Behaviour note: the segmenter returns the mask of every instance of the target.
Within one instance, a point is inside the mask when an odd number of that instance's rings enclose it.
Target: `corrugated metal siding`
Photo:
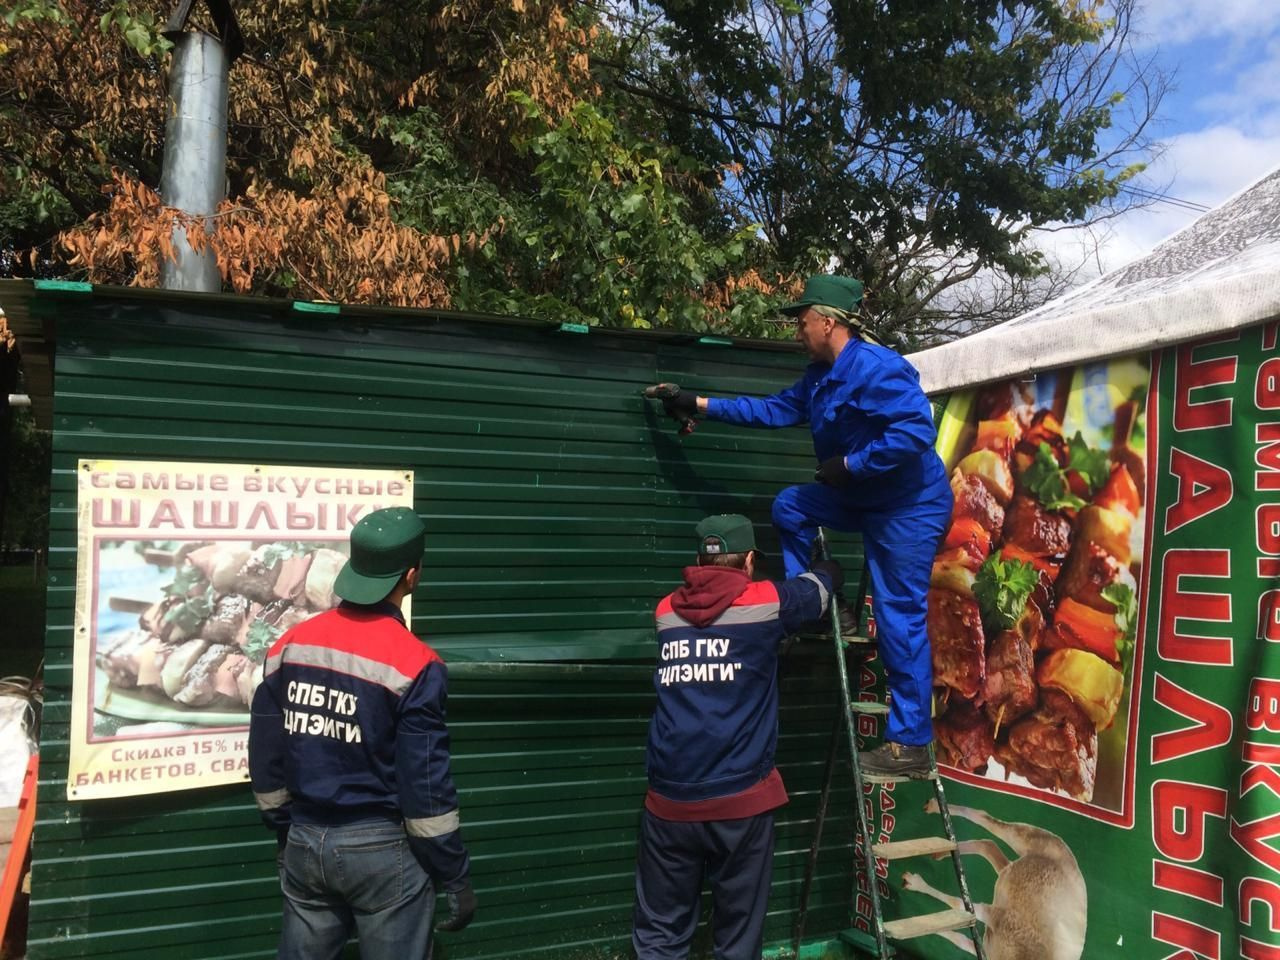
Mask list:
[[[708,392],[768,392],[795,379],[799,354],[593,333],[587,336],[437,317],[323,316],[264,310],[252,301],[118,300],[97,296],[35,303],[57,320],[55,427],[47,651],[48,677],[30,932],[30,958],[165,956],[173,960],[271,957],[279,909],[272,841],[259,826],[247,786],[74,804],[64,801],[74,598],[76,460],[85,457],[413,468],[416,502],[428,526],[428,566],[414,604],[414,628],[455,664],[449,711],[464,825],[482,905],[479,920],[463,934],[441,939],[450,958],[627,956],[635,832],[643,789],[643,743],[651,705],[652,609],[689,557],[691,525],[707,511],[742,511],[757,519],[770,550],[769,503],[779,486],[807,478],[813,462],[806,431],[750,431],[709,424],[683,442],[637,393],[656,379],[675,379]],[[835,702],[827,656],[795,657],[787,664],[779,762],[794,799],[781,815],[768,940],[788,941],[808,847]],[[850,790],[837,792],[808,928],[815,939],[846,924],[850,892]],[[495,672],[464,664],[498,659],[552,662]]]

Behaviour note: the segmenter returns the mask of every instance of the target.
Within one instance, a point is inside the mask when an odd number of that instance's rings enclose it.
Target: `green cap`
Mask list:
[[[350,541],[350,558],[335,580],[333,590],[341,598],[356,604],[374,604],[386,598],[405,571],[420,564],[424,553],[425,526],[415,512],[407,507],[392,507],[374,511],[359,521],[352,530]]]
[[[748,518],[739,514],[722,514],[707,517],[698,524],[696,530],[698,538],[698,555],[705,556],[745,553],[756,549],[752,524]]]
[[[852,313],[863,298],[863,283],[857,279],[832,275],[815,275],[807,279],[800,299],[781,308],[782,313],[790,315],[798,314],[808,307],[816,305],[830,306]]]

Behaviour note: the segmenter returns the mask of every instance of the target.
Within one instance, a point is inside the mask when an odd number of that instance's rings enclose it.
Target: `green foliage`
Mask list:
[[[202,593],[208,586],[201,570],[193,564],[186,564],[177,571],[172,582],[164,588],[164,594],[169,597],[177,597],[186,598],[196,593]]]
[[[1090,497],[1105,484],[1110,474],[1110,465],[1105,452],[1088,447],[1083,438],[1079,430],[1069,442],[1068,467],[1061,468],[1048,443],[1041,442],[1033,461],[1020,477],[1021,481],[1046,510],[1081,509],[1087,501],[1073,492],[1067,476],[1071,471],[1080,475],[1087,487],[1087,492]]]
[[[262,561],[265,568],[271,569],[283,561],[298,556],[304,556],[313,552],[318,548],[316,544],[298,541],[291,541],[272,544],[264,551]]]
[[[1012,281],[1045,277],[1051,268],[1025,240],[1033,226],[1087,217],[1116,202],[1145,159],[1145,126],[1162,90],[1162,77],[1123,68],[1133,0],[1110,0],[1104,20],[1096,4],[1041,0],[840,0],[640,0],[622,5],[522,4],[281,0],[237,10],[248,52],[233,68],[228,181],[240,215],[237,289],[522,314],[578,323],[786,337],[773,312],[805,273],[835,270],[867,281],[866,324],[889,344],[907,349],[977,329],[1032,304],[1037,286],[1017,283],[998,309],[945,302],[947,294],[985,270]],[[0,272],[96,270],[126,282],[149,282],[141,254],[93,267],[89,238],[136,237],[122,202],[110,230],[99,222],[122,193],[101,190],[118,174],[147,188],[158,186],[165,104],[160,6],[135,0],[17,0],[0,12],[0,62],[13,77],[0,102]],[[294,213],[309,203],[329,219],[334,243],[300,243]],[[57,243],[68,227],[84,244]]]
[[[1085,501],[1071,492],[1065,476],[1048,444],[1042,441],[1037,450],[1035,458],[1019,479],[1037,499],[1046,510],[1079,509],[1085,505]]]
[[[43,20],[55,23],[67,23],[68,19],[66,12],[60,3],[55,0],[22,0],[22,2],[14,3],[1,13],[0,17],[8,27],[15,27],[20,20],[36,21]]]
[[[172,49],[173,43],[162,35],[154,14],[149,10],[134,10],[135,5],[125,0],[116,0],[108,10],[102,14],[99,20],[99,28],[105,34],[114,28],[119,30],[126,42],[143,58],[161,55]]]
[[[1068,470],[1078,472],[1088,484],[1090,495],[1098,491],[1107,481],[1110,475],[1110,464],[1105,451],[1093,449],[1087,446],[1081,433],[1077,431],[1076,435],[1069,441],[1069,455]]]
[[[996,630],[1006,630],[1012,628],[1022,614],[1031,593],[1037,585],[1040,576],[1032,564],[1014,559],[1006,559],[996,552],[988,557],[979,570],[974,583],[974,595],[978,602],[984,623]]]
[[[1035,277],[1047,269],[1042,257],[1024,243],[1030,226],[1080,219],[1117,198],[1119,186],[1139,172],[1148,112],[1162,91],[1158,75],[1127,83],[1115,67],[1125,54],[1133,0],[1116,0],[1106,21],[1091,6],[1041,0],[957,4],[951,0],[814,2],[763,0],[690,4],[683,0],[638,2],[634,17],[619,16],[620,40],[605,81],[662,120],[671,141],[711,165],[732,164],[741,172],[721,198],[732,215],[757,221],[782,264],[803,273],[832,265],[867,280],[875,329],[890,340],[907,343],[939,333],[923,315],[943,292],[986,269],[1014,279]],[[1116,124],[1122,106],[1133,112],[1129,129],[1109,135],[1115,145],[1103,152],[1099,138]]]
[[[213,613],[216,603],[216,595],[212,585],[207,585],[204,591],[191,596],[167,610],[163,618],[166,625],[171,624],[185,637],[195,636],[202,623]]]
[[[758,245],[755,225],[730,226],[711,236],[692,225],[687,184],[701,169],[676,149],[639,138],[600,105],[580,101],[561,119],[552,121],[527,94],[510,95],[522,110],[525,128],[514,140],[516,155],[530,165],[520,181],[501,187],[464,166],[446,141],[432,112],[420,109],[409,117],[384,120],[382,129],[401,152],[399,170],[390,178],[388,190],[399,202],[399,221],[423,230],[464,235],[501,223],[500,235],[457,264],[455,304],[463,309],[513,313],[570,322],[639,328],[724,329],[725,320],[707,304],[703,288],[745,268]],[[733,331],[767,334],[772,299],[745,289],[726,312]]]
[[[1117,625],[1122,630],[1122,636],[1116,640],[1117,655],[1121,663],[1122,671],[1127,672],[1132,660],[1136,639],[1136,630],[1138,613],[1137,606],[1137,599],[1131,587],[1124,583],[1116,582],[1104,587],[1101,591],[1101,597],[1116,607],[1115,618]]]
[[[256,663],[263,663],[271,647],[282,634],[281,629],[260,619],[254,621],[250,626],[247,632],[243,652],[246,657]]]

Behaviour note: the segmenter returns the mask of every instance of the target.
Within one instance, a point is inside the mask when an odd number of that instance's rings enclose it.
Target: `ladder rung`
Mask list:
[[[892,783],[901,783],[914,781],[933,780],[937,780],[937,772],[931,770],[927,775],[918,777],[911,777],[895,775],[885,775],[863,772],[862,778],[865,783],[883,784]]]
[[[865,953],[874,956],[879,956],[879,948],[875,937],[867,932],[856,928],[852,928],[838,932],[837,939],[842,942],[855,946]],[[886,951],[883,956],[893,958],[898,956],[898,952],[892,944],[886,943]]]
[[[962,929],[974,926],[976,919],[972,913],[961,909],[953,909],[935,913],[920,915],[887,922],[883,925],[887,936],[898,941],[952,930]]]
[[[872,645],[876,644],[876,639],[860,635],[842,635],[842,641],[847,645]]]
[[[890,860],[927,855],[950,853],[956,849],[956,842],[944,837],[925,837],[912,839],[873,844],[871,849],[875,856]]]
[[[884,703],[873,701],[852,701],[850,706],[853,712],[861,714],[876,715],[887,715],[889,712],[889,705]]]

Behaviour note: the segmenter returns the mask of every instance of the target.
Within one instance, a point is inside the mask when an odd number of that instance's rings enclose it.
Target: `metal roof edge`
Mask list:
[[[960,340],[906,356],[920,373],[922,387],[927,394],[943,393],[1071,365],[1149,351],[1224,334],[1280,319],[1280,276],[1251,274],[1227,279],[1179,292],[1177,296],[1163,296],[1113,304],[1064,316],[1050,324],[1032,328],[994,328],[975,338]]]
[[[699,344],[714,349],[730,346],[762,351],[799,353],[795,341],[732,337],[714,333],[661,330],[625,329],[477,312],[373,305],[354,305],[229,294],[90,284],[74,281],[15,279],[0,279],[0,304],[17,339],[27,385],[38,425],[49,430],[52,424],[53,370],[57,330],[33,309],[34,301],[89,297],[131,303],[170,304],[176,307],[237,307],[280,317],[310,315],[320,320],[338,316],[354,321],[409,325],[451,322],[483,326],[544,330],[551,334],[575,334],[599,338],[690,345]]]

